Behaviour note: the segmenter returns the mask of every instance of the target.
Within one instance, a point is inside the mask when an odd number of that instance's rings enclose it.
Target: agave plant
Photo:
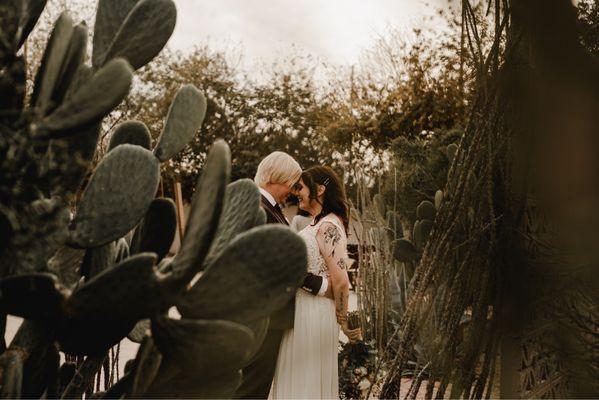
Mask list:
[[[172,0],[99,0],[95,24],[91,66],[86,65],[87,24],[75,24],[66,12],[57,19],[37,73],[31,98],[25,105],[25,67],[19,51],[44,8],[44,0],[13,0],[0,4],[0,234],[0,312],[4,321],[8,313],[25,319],[11,343],[0,355],[0,397],[81,397],[106,358],[107,351],[128,335],[143,343],[127,374],[103,395],[107,397],[229,397],[239,384],[240,370],[257,351],[265,335],[269,313],[289,300],[305,272],[305,249],[300,238],[282,227],[262,226],[266,218],[259,205],[259,190],[247,179],[230,184],[230,157],[228,145],[220,140],[213,145],[196,188],[187,227],[178,255],[166,259],[177,226],[173,201],[155,198],[160,178],[160,164],[180,152],[197,133],[206,112],[206,99],[194,86],[182,86],[172,103],[163,131],[152,150],[148,127],[135,120],[116,126],[106,155],[91,172],[104,117],[128,94],[134,72],[158,55],[173,31],[177,13]],[[60,366],[59,351],[86,358],[77,370],[69,362]],[[183,319],[169,319],[168,310],[177,305]]]

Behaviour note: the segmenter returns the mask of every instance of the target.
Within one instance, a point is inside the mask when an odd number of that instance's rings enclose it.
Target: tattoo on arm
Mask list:
[[[347,319],[347,317],[348,295],[345,293],[340,293],[336,300],[336,310],[337,318],[339,323],[345,322]]]
[[[339,243],[341,239],[341,235],[339,231],[335,226],[327,224],[327,225],[323,233],[324,238],[324,242],[327,249],[330,249],[330,254],[334,256],[335,248]]]
[[[345,270],[347,269],[347,266],[345,260],[342,258],[338,260],[337,265],[340,269]]]

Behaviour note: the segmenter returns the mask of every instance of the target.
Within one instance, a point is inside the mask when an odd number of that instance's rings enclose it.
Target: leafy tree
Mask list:
[[[579,31],[581,43],[586,47],[586,49],[596,56],[599,56],[599,3],[595,0],[580,0],[577,5],[579,26]]]
[[[209,144],[218,138],[226,139],[231,148],[233,165],[232,179],[252,178],[261,159],[272,151],[279,150],[288,152],[304,167],[319,164],[330,164],[334,162],[327,139],[323,132],[327,117],[327,105],[319,95],[312,68],[301,56],[284,60],[274,65],[266,80],[258,83],[247,78],[235,68],[238,53],[211,50],[208,46],[203,46],[186,55],[166,51],[158,59],[141,71],[138,77],[137,87],[121,107],[121,114],[114,119],[113,126],[124,118],[141,120],[148,126],[154,138],[158,137],[172,97],[179,86],[185,82],[191,83],[203,90],[208,100],[207,114],[201,131],[191,145],[163,168],[163,177],[167,193],[175,180],[182,183],[184,196],[188,197],[202,167]]]

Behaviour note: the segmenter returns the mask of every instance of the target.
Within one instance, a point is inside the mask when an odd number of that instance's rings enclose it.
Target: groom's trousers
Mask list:
[[[244,399],[267,399],[275,373],[279,349],[284,330],[274,329],[269,329],[266,335],[263,343],[253,362],[243,369],[243,380],[241,385],[237,390],[235,394],[235,398]]]

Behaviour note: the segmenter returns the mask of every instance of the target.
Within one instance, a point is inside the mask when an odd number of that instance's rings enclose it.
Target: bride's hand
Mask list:
[[[355,343],[362,340],[362,333],[361,328],[351,329],[350,330],[346,323],[341,326],[343,332],[348,338],[350,342],[351,343]]]
[[[332,289],[332,285],[329,285],[324,295],[327,298],[334,300],[334,294]]]

